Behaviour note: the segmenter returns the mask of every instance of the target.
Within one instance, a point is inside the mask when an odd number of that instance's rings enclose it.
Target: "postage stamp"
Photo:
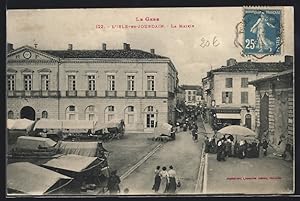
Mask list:
[[[281,54],[282,48],[281,46],[282,42],[282,19],[281,21],[282,10],[278,9],[244,9],[244,19],[243,17],[244,31],[243,52],[247,55],[255,54],[259,55],[266,54],[271,54],[276,55]]]

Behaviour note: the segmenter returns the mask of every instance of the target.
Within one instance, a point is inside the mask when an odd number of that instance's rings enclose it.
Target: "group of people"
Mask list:
[[[265,139],[260,144],[257,140],[253,140],[251,143],[246,140],[234,141],[234,137],[231,135],[226,136],[224,135],[221,139],[217,140],[217,143],[215,137],[209,138],[207,137],[205,141],[206,146],[205,147],[205,152],[208,153],[212,153],[217,154],[217,160],[220,161],[225,161],[227,156],[228,157],[237,157],[241,159],[248,158],[254,158],[259,157],[260,147],[262,148],[265,157],[267,153],[268,143]]]
[[[167,169],[165,166],[160,169],[162,167],[158,166],[156,167],[155,172],[154,184],[153,185],[152,190],[157,193],[169,193],[174,194],[176,191],[177,187],[180,187],[180,184],[178,178],[177,180],[176,172],[173,167],[172,164],[167,171]]]

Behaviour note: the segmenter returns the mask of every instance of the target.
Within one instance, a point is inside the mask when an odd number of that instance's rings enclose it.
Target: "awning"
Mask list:
[[[14,125],[15,121],[14,119],[7,119],[7,129],[12,129],[13,125]]]
[[[63,129],[92,129],[90,130],[94,129],[95,122],[94,121],[82,120],[64,120],[62,121],[63,123]]]
[[[241,115],[238,113],[239,114],[235,113],[217,113],[217,118],[220,119],[241,119]]]
[[[91,165],[99,158],[95,157],[88,157],[70,154],[68,155],[64,155],[58,158],[53,159],[42,165],[42,166],[56,169],[65,170],[73,172],[81,172],[86,171],[86,170],[91,168]]]
[[[14,120],[14,124],[9,126],[11,126],[11,128],[9,129],[14,130],[24,130],[28,131],[31,130],[32,127],[34,123],[34,121],[24,118],[25,119],[16,119]]]
[[[62,129],[62,121],[60,120],[44,119],[42,119],[38,121],[37,122],[34,127],[34,130],[39,129]]]
[[[18,162],[16,163],[12,163],[7,166],[7,188],[16,191],[21,192],[25,194],[36,195],[42,195],[58,189],[68,184],[72,179],[72,178],[56,172],[47,169],[33,164],[28,162]],[[55,189],[52,188],[55,186]],[[56,185],[59,184],[59,186]]]
[[[17,140],[16,147],[20,149],[35,150],[39,149],[39,147],[41,147],[48,148],[53,147],[58,143],[48,138],[39,137],[23,136],[19,136]]]

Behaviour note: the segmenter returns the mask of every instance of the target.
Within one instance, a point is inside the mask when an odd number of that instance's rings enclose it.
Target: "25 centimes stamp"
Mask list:
[[[270,55],[280,55],[282,52],[283,37],[282,36],[283,31],[282,28],[282,9],[269,9],[249,8],[245,8],[244,11],[243,26],[244,24],[243,31],[244,35],[243,44],[243,54],[247,55],[251,55],[257,57],[262,57]]]

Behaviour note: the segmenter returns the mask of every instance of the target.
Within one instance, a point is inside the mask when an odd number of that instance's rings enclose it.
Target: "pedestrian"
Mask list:
[[[268,143],[266,139],[264,139],[262,143],[261,144],[261,145],[263,149],[263,155],[266,156],[267,156],[267,153]]]
[[[225,145],[225,157],[231,157],[232,155],[232,143],[230,139],[227,139],[225,142],[224,147]]]
[[[239,146],[239,153],[238,154],[240,159],[244,159],[246,156],[246,148],[247,150],[246,142],[242,140],[241,139]]]
[[[152,190],[155,190],[153,191],[158,192],[159,189],[161,184],[160,168],[160,167],[161,166],[157,166],[155,170],[155,173],[154,184],[152,188]]]
[[[160,172],[161,183],[160,185],[162,190],[160,190],[160,193],[166,193],[167,191],[169,181],[167,180],[169,179],[168,176],[167,168],[164,166]]]
[[[119,185],[121,181],[120,178],[117,174],[117,170],[115,170],[111,172],[111,176],[108,179],[108,181],[107,186],[110,194],[115,194],[120,193],[120,189]]]
[[[192,138],[194,142],[197,142],[198,140],[198,135],[195,128],[193,128],[191,132],[192,134]]]
[[[217,142],[217,160],[220,161],[225,161],[225,154],[224,141],[225,140],[221,139]]]
[[[169,181],[167,191],[167,193],[171,193],[174,194],[176,190],[177,183],[176,180],[177,182],[176,176],[176,172],[173,167],[172,164],[170,167],[169,165],[168,176],[169,179],[167,180]]]

